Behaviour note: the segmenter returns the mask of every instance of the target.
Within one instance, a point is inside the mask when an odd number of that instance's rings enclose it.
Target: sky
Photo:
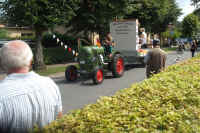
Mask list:
[[[191,1],[189,0],[176,0],[177,3],[180,9],[181,8],[182,9],[182,13],[184,13],[179,17],[178,21],[182,21],[184,17],[193,12],[195,8],[195,7],[191,5]]]

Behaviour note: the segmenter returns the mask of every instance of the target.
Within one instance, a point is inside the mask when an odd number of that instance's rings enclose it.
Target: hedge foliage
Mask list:
[[[7,38],[8,34],[7,30],[4,29],[0,29],[0,39],[3,39]]]
[[[65,50],[63,46],[62,48],[60,45],[60,47],[44,48],[44,60],[45,64],[49,65],[50,64],[56,64],[69,62],[73,61],[74,57],[72,53],[73,52],[68,52],[66,48]]]
[[[64,47],[58,46],[59,47],[43,48],[44,61],[46,65],[55,64],[59,64],[69,62],[73,62],[74,60],[74,54],[73,56],[72,52],[68,52],[66,48],[65,50]],[[34,48],[32,48],[33,52],[35,51]]]
[[[77,48],[77,39],[71,36],[63,35],[64,34],[55,33],[49,34],[51,33],[45,33],[43,36],[42,41],[42,45],[47,48],[51,47],[55,47],[60,46],[61,42],[63,42],[63,44],[67,45],[72,48],[74,49]],[[57,39],[57,37],[60,41],[57,43]],[[53,35],[57,36],[56,37],[56,38],[53,38]]]
[[[59,119],[53,122],[48,126],[47,126],[40,131],[39,129],[35,128],[35,133],[43,132],[46,133],[196,133],[200,132],[200,56],[198,56],[186,61],[168,67],[165,71],[158,74],[149,79],[146,79],[139,83],[133,84],[130,88],[126,88],[117,92],[116,94],[110,97],[103,97],[94,104],[88,105],[81,109],[73,111]]]
[[[73,50],[77,51],[78,47],[77,43],[77,39],[69,36],[64,35],[57,33],[55,33],[51,34],[47,33],[43,35],[42,44],[44,47],[44,60],[45,64],[49,65],[50,64],[57,64],[62,63],[69,62],[73,61],[74,55],[73,56],[72,52],[68,52],[67,49],[63,48],[65,47],[60,45],[62,41],[63,45],[67,45],[69,47]],[[60,41],[57,44],[57,37]],[[54,34],[55,34],[56,38],[53,38],[53,34]]]

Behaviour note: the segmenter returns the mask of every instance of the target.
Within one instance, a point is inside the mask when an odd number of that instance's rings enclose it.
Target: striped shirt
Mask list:
[[[0,133],[22,133],[27,132],[32,129],[36,125],[42,127],[48,124],[52,121],[55,120],[59,112],[62,112],[62,106],[61,97],[59,89],[55,83],[50,78],[41,76],[32,71],[28,73],[24,74],[11,74],[7,76],[4,80],[0,81]]]

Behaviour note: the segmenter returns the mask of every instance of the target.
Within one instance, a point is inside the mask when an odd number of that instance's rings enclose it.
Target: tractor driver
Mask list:
[[[104,40],[104,43],[105,55],[108,55],[110,58],[112,55],[112,49],[115,44],[110,33],[111,32],[107,33],[107,34]]]

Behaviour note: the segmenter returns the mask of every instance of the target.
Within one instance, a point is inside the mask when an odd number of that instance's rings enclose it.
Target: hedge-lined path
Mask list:
[[[54,80],[58,85],[62,94],[63,108],[65,113],[69,112],[71,110],[78,109],[86,105],[91,103],[95,103],[97,99],[102,96],[108,96],[113,95],[116,91],[121,89],[130,87],[132,83],[140,82],[146,78],[145,73],[145,68],[137,67],[132,67],[132,68],[128,70],[125,72],[123,77],[119,78],[111,78],[111,76],[107,76],[103,83],[99,85],[93,85],[91,80],[85,81],[86,82],[78,81],[74,83],[67,83],[65,80],[64,73],[56,77],[53,77]],[[186,51],[182,54],[177,54],[177,52],[172,52],[168,54],[167,59],[167,63],[165,64],[169,65],[173,64],[179,61],[187,59],[191,57],[191,53],[188,51]]]

